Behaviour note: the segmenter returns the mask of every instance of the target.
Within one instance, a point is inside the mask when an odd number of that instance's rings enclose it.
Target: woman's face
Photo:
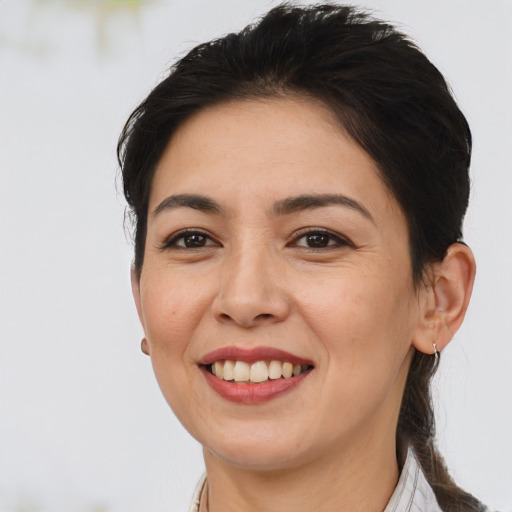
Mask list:
[[[201,111],[179,128],[158,164],[151,190],[144,263],[139,281],[134,278],[134,293],[158,383],[171,408],[191,434],[203,444],[207,455],[246,468],[275,469],[349,454],[351,450],[394,441],[396,421],[411,354],[411,344],[419,323],[418,298],[412,281],[406,221],[398,205],[381,181],[375,163],[339,126],[332,114],[320,103],[293,98],[227,103]],[[289,366],[290,362],[298,375],[289,377]]]

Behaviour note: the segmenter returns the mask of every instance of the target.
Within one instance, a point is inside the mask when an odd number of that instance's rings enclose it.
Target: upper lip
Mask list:
[[[246,348],[235,346],[227,346],[212,351],[203,356],[197,363],[201,365],[210,365],[217,361],[228,360],[243,361],[249,363],[253,363],[258,361],[273,360],[278,360],[284,362],[289,362],[295,365],[314,365],[311,360],[293,354],[273,347],[268,347],[264,346],[252,348]]]

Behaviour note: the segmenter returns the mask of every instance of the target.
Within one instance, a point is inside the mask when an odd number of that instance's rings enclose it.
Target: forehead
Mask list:
[[[213,194],[220,200],[245,202],[249,196],[260,198],[263,203],[266,199],[279,200],[284,197],[309,193],[339,193],[365,199],[371,210],[373,202],[376,208],[397,206],[380,177],[378,166],[358,144],[347,135],[332,112],[322,102],[298,98],[272,99],[239,101],[217,105],[200,111],[186,121],[173,135],[157,166],[150,201],[150,210],[170,194],[192,193]]]

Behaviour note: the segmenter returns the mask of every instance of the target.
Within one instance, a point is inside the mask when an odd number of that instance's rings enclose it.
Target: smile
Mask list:
[[[283,362],[278,360],[264,361],[258,361],[251,363],[243,361],[224,360],[226,361],[217,361],[208,366],[208,370],[214,375],[220,379],[227,381],[239,383],[248,383],[259,384],[270,380],[285,379],[297,377],[312,367],[309,365],[293,364],[287,361]]]
[[[303,381],[314,369],[312,362],[289,353],[274,348],[264,347],[249,349],[238,347],[226,347],[212,352],[202,358],[199,362],[199,367],[210,387],[223,398],[233,402],[248,404],[256,404],[271,400],[284,393],[293,389]]]

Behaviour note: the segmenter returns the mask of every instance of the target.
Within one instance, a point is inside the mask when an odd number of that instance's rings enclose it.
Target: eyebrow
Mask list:
[[[338,194],[316,194],[314,195],[303,195],[287,198],[277,202],[274,206],[274,212],[278,215],[285,215],[311,209],[320,208],[335,205],[347,207],[360,213],[366,218],[375,223],[374,219],[368,209],[364,207],[361,203],[349,197]]]
[[[163,200],[155,209],[152,216],[156,216],[162,212],[165,211],[183,207],[190,208],[204,212],[218,215],[223,213],[223,208],[215,201],[205,196],[194,194],[181,194],[177,195],[172,195]]]
[[[309,195],[302,195],[291,197],[278,201],[274,205],[273,210],[275,215],[281,216],[312,209],[326,207],[335,205],[347,207],[360,213],[366,218],[375,223],[373,218],[369,211],[359,202],[349,197],[339,194],[313,194]],[[178,195],[172,195],[164,199],[154,210],[153,216],[156,216],[164,211],[180,208],[190,208],[204,212],[219,215],[223,214],[224,210],[221,205],[212,199],[206,196],[195,194],[180,194]]]

